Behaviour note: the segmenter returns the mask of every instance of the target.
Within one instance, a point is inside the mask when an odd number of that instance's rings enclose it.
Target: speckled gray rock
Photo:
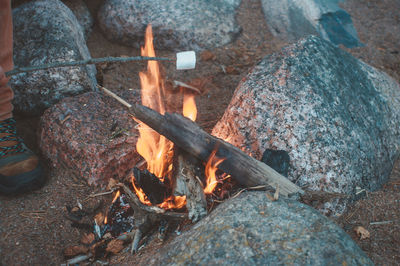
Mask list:
[[[63,3],[70,8],[78,20],[78,21],[82,27],[83,28],[85,37],[88,38],[92,30],[93,24],[94,22],[91,14],[86,4],[83,0],[63,0]]]
[[[323,38],[337,45],[342,44],[349,48],[362,45],[359,40],[350,15],[338,6],[339,0],[304,0],[300,1],[294,0],[283,0],[279,1],[273,0],[262,0],[262,6],[267,23],[270,29],[273,34],[289,41],[296,41],[301,38],[312,34],[316,35],[318,34]]]
[[[110,178],[119,179],[126,177],[127,173],[139,162],[141,157],[136,151],[136,144],[138,137],[138,132],[135,128],[136,124],[130,116],[128,110],[114,99],[99,92],[89,92],[78,96],[66,98],[45,111],[41,118],[39,129],[39,145],[43,154],[55,168],[66,168],[77,177],[85,179],[91,185],[106,186]],[[118,94],[131,103],[137,103],[141,100],[139,91],[127,91]]]
[[[208,49],[224,45],[232,41],[240,31],[240,29],[235,19],[236,10],[240,3],[240,0],[173,0],[166,1],[160,0],[143,0],[139,1],[123,0],[106,0],[99,12],[98,16],[98,20],[105,36],[111,40],[117,41],[129,46],[138,47],[143,43],[143,38],[146,26],[151,23],[153,27],[155,45],[158,49],[163,48],[175,50],[182,49],[193,49],[197,50]]]
[[[157,255],[147,256],[143,254],[134,262],[140,265],[374,265],[371,261],[344,231],[327,218],[308,206],[295,201],[281,199],[272,203],[263,192],[249,192],[220,205],[208,216],[195,225],[188,231],[177,237],[173,241],[157,250]]]
[[[398,83],[384,73],[366,64],[324,40],[312,36],[286,48],[279,53],[264,58],[239,85],[224,115],[214,128],[212,133],[249,152],[258,159],[267,148],[284,150],[289,152],[291,164],[289,171],[289,179],[312,190],[319,190],[353,195],[356,186],[371,190],[379,188],[388,178],[395,160],[399,156],[400,138],[400,88]],[[336,215],[344,210],[345,202],[336,200],[323,205],[322,211],[333,211]]]
[[[80,60],[90,58],[90,54],[86,45],[82,28],[71,10],[58,0],[45,0],[41,1],[29,2],[13,10],[14,28],[14,62],[16,66],[25,66],[46,64],[51,62]],[[65,97],[79,94],[86,91],[96,90],[95,67],[92,65],[80,67],[58,68],[19,74],[12,77],[9,83],[14,90],[15,96],[14,103],[17,110],[30,114],[40,114],[43,110]]]

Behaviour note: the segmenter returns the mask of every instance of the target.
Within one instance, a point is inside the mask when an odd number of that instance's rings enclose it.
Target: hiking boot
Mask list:
[[[25,146],[21,139],[16,136],[15,120],[12,118],[0,121],[0,193],[5,194],[12,194],[30,191],[39,188],[44,184],[45,178],[37,156]]]

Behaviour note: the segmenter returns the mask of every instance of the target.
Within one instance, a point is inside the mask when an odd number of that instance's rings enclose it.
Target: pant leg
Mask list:
[[[12,20],[11,4],[11,0],[0,0],[0,68],[2,68],[4,72],[6,72],[13,69],[13,51]],[[12,105],[13,93],[11,89],[7,84],[8,79],[3,75],[0,69],[0,121],[8,118],[12,117],[12,113],[13,107]]]

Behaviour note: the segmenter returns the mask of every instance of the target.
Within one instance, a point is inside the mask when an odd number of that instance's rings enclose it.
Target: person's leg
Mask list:
[[[0,69],[0,89],[0,120],[4,120],[12,117],[12,111],[13,107],[11,102],[13,97],[13,93],[11,89],[7,84],[7,80],[8,81],[3,73],[13,69],[13,54],[12,49],[13,43],[12,28],[11,5],[10,0],[0,0]]]
[[[11,89],[7,84],[7,80],[5,73],[13,68],[12,52],[13,38],[12,33],[11,0],[0,0],[0,193],[9,194],[23,192],[40,187],[44,182],[44,178],[42,170],[40,166],[38,157],[24,145],[21,139],[17,137],[15,121],[12,117],[12,103],[13,93]]]

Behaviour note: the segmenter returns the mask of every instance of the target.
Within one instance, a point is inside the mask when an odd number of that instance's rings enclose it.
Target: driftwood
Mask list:
[[[180,148],[190,154],[205,162],[209,157],[213,150],[218,147],[216,154],[217,157],[226,159],[217,167],[231,176],[241,184],[248,187],[262,185],[269,185],[275,189],[279,186],[280,194],[286,196],[297,193],[304,193],[302,189],[280,174],[265,164],[249,156],[236,147],[226,142],[207,133],[195,123],[188,119],[176,113],[166,113],[163,115],[149,108],[139,104],[131,105],[107,89],[102,88],[107,94],[113,97],[129,108],[132,115],[156,131],[170,140]]]
[[[193,222],[197,222],[205,216],[207,215],[207,204],[205,196],[203,187],[201,182],[202,176],[203,171],[198,167],[201,166],[201,161],[187,153],[179,148],[175,148],[174,155],[175,159],[174,166],[174,176],[176,179],[174,190],[174,195],[179,196],[186,195],[186,206],[188,210],[188,215],[189,219]]]

